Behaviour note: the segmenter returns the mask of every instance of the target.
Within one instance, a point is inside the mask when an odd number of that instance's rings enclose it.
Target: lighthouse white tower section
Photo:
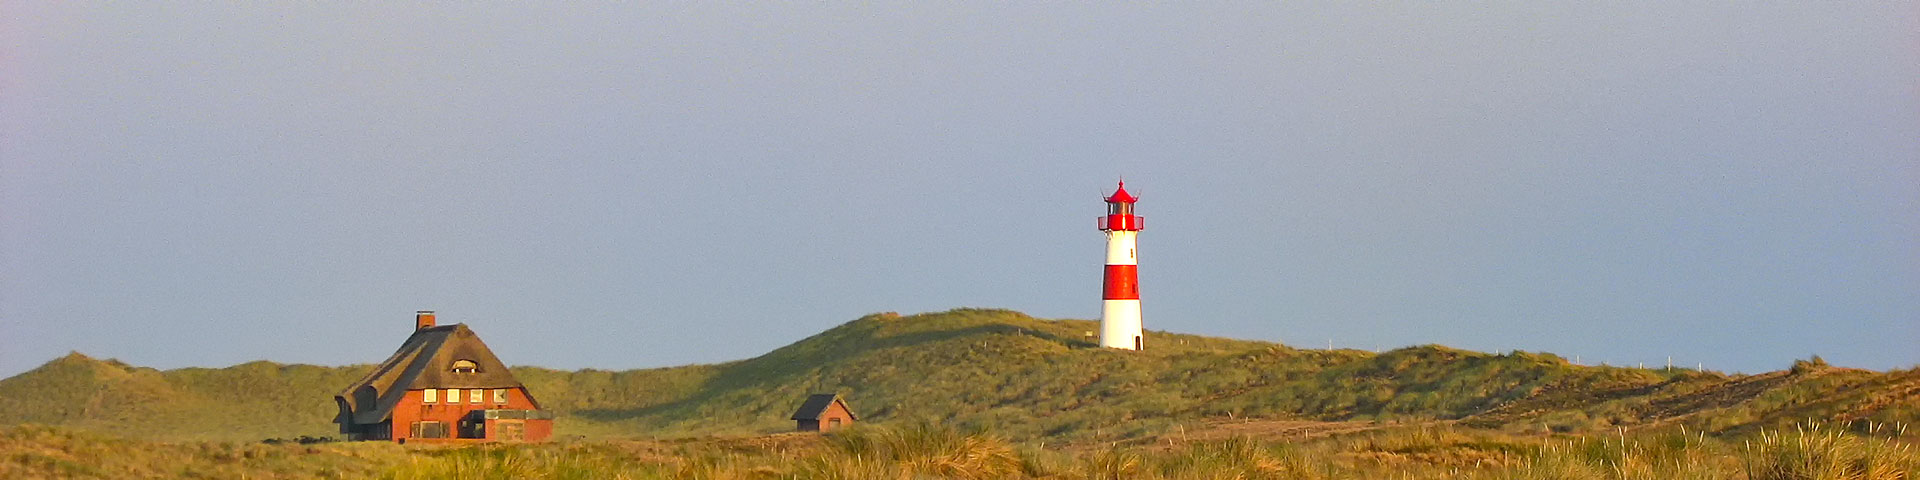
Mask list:
[[[1116,191],[1104,199],[1108,205],[1108,214],[1099,219],[1099,229],[1107,235],[1107,250],[1103,286],[1103,304],[1100,341],[1102,347],[1136,350],[1143,349],[1142,321],[1137,278],[1136,234],[1143,228],[1143,218],[1133,214],[1133,205],[1138,200],[1127,192],[1122,181]]]

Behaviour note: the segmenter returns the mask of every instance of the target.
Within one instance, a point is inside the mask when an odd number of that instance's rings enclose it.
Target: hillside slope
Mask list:
[[[211,439],[258,439],[278,436],[325,435],[334,432],[327,423],[335,412],[331,393],[358,378],[368,367],[322,367],[307,365],[283,365],[260,361],[216,369],[192,368],[163,371],[70,353],[31,371],[0,381],[0,424],[27,423],[70,426],[154,438]]]
[[[1869,372],[1804,362],[1792,370],[1744,377],[1693,371],[1577,366],[1549,353],[1487,354],[1426,345],[1385,352],[1303,350],[1270,343],[1153,332],[1145,352],[1095,349],[1086,335],[1098,329],[1094,321],[1037,319],[1005,310],[960,309],[919,315],[874,314],[855,320],[755,358],[721,364],[623,371],[563,371],[517,366],[514,371],[547,406],[559,414],[561,435],[609,437],[764,433],[788,429],[791,410],[810,392],[839,392],[847,397],[864,420],[927,419],[996,431],[1015,438],[1112,439],[1151,435],[1181,425],[1225,418],[1340,420],[1456,420],[1471,426],[1522,431],[1570,431],[1680,423],[1700,431],[1729,431],[1815,419],[1913,422],[1920,416],[1920,371]],[[331,434],[332,392],[364,373],[368,366],[323,367],[256,362],[225,368],[158,371],[73,354],[0,382],[0,425],[26,423],[65,425],[159,438],[250,439]]]

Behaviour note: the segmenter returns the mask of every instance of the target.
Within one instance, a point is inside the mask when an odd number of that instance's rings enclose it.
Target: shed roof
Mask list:
[[[394,354],[380,364],[365,377],[338,393],[336,398],[348,405],[353,415],[352,422],[360,424],[378,423],[389,418],[393,409],[409,390],[435,388],[516,388],[524,386],[478,337],[464,323],[417,329]],[[453,363],[460,360],[473,361],[477,372],[453,372]],[[374,400],[370,403],[355,393],[366,387],[372,387]],[[538,401],[532,401],[537,409]]]
[[[813,394],[807,398],[801,406],[790,419],[795,420],[818,420],[833,404],[838,403],[853,420],[858,420],[858,417],[837,394]]]

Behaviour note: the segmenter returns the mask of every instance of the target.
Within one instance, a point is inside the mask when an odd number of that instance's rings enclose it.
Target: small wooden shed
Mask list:
[[[814,431],[825,432],[850,426],[858,417],[838,394],[814,394],[809,396],[791,418],[797,422],[796,431]]]

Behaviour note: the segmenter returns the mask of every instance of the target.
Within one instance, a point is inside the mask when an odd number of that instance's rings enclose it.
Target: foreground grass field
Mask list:
[[[321,444],[139,441],[53,427],[21,426],[0,432],[0,478],[289,478],[492,479],[521,478],[588,479],[909,479],[927,478],[1178,479],[1274,478],[1317,479],[1442,478],[1493,479],[1608,479],[1887,480],[1920,478],[1920,457],[1914,450],[1914,438],[1895,425],[1811,425],[1725,437],[1675,431],[1589,435],[1521,435],[1440,424],[1395,426],[1292,440],[1260,440],[1244,436],[1195,440],[1169,436],[1111,444],[1069,444],[1015,443],[987,433],[967,432],[927,422],[893,426],[867,426],[829,435],[798,434],[681,440],[584,441],[529,445],[426,447],[367,442]]]

